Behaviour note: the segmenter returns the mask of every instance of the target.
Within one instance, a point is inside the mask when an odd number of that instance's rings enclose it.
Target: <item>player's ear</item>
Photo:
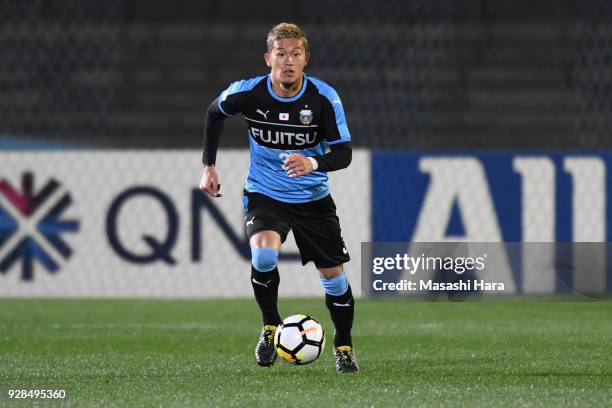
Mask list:
[[[308,63],[310,59],[310,53],[308,52],[306,52],[305,65],[305,67]]]
[[[270,55],[267,51],[265,54],[264,52],[264,59],[266,63],[267,66],[271,68]]]

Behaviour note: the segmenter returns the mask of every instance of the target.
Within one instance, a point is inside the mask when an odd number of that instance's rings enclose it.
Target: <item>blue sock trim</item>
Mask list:
[[[349,287],[348,280],[344,271],[338,276],[331,279],[320,278],[320,282],[326,293],[332,296],[340,296],[346,293]]]
[[[269,272],[273,270],[277,267],[278,263],[278,253],[276,250],[268,248],[255,248],[251,250],[252,254],[252,265],[257,271],[262,272]]]

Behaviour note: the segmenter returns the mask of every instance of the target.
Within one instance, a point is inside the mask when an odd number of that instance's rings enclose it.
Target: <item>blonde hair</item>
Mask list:
[[[283,22],[273,27],[268,34],[267,39],[267,51],[270,52],[274,47],[274,41],[284,39],[296,39],[301,40],[303,44],[306,51],[308,51],[308,41],[305,33],[297,24]]]

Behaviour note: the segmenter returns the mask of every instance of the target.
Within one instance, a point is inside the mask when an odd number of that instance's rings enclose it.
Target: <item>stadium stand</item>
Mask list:
[[[266,72],[262,59],[267,29],[279,20],[295,20],[305,27],[313,44],[310,72],[324,79],[340,90],[356,145],[382,149],[456,150],[491,149],[595,149],[612,147],[611,129],[610,29],[606,24],[612,17],[612,7],[605,0],[516,2],[431,0],[372,2],[361,0],[320,1],[314,6],[297,1],[274,1],[264,6],[245,1],[236,2],[180,0],[170,8],[162,1],[113,0],[104,2],[89,0],[19,2],[0,0],[0,57],[5,63],[0,66],[0,136],[92,147],[199,147],[203,112],[209,102],[232,80]],[[229,120],[222,146],[247,147],[241,120]]]

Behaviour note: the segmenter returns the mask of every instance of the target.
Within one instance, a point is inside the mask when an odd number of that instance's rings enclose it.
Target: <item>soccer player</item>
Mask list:
[[[321,80],[303,72],[310,57],[306,35],[296,24],[282,23],[272,28],[267,37],[267,51],[264,55],[265,63],[270,69],[270,74],[232,83],[208,108],[205,121],[202,177],[199,188],[213,196],[218,196],[219,179],[215,167],[217,149],[225,118],[241,112],[248,125],[251,160],[244,193],[245,225],[251,248],[251,280],[255,298],[262,312],[263,327],[255,352],[256,362],[261,366],[271,366],[278,356],[272,340],[277,327],[282,322],[277,306],[279,281],[278,256],[282,244],[292,229],[303,264],[313,261],[320,274],[320,281],[325,291],[326,304],[335,327],[334,344],[335,365],[338,372],[358,372],[351,336],[354,312],[354,298],[342,265],[351,260],[343,240],[334,202],[329,192],[327,172],[343,169],[351,163],[351,139],[340,98],[333,88]]]

